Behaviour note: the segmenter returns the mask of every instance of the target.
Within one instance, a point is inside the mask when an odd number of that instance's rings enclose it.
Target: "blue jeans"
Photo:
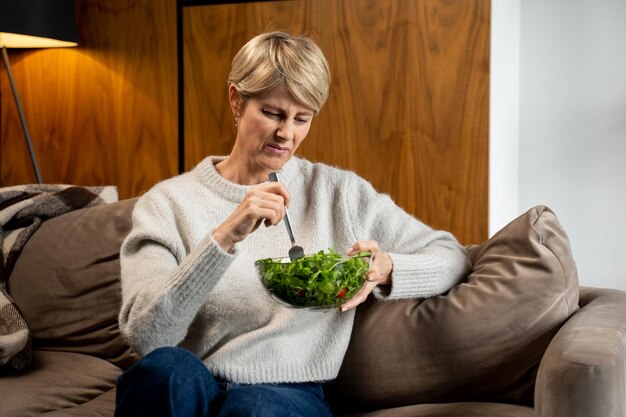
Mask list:
[[[124,372],[118,379],[115,417],[243,417],[332,417],[332,413],[323,397],[322,385],[318,383],[276,384],[237,384],[215,378],[198,357],[189,351],[174,347],[163,347],[155,350]]]

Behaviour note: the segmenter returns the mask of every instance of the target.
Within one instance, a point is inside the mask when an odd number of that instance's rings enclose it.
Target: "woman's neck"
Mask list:
[[[252,170],[251,167],[244,163],[238,163],[234,157],[230,155],[215,165],[215,168],[220,175],[229,181],[241,185],[255,185],[267,181],[269,173],[261,172],[258,170]]]

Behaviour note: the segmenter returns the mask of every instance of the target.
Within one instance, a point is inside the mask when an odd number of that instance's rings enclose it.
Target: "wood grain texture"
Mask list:
[[[266,30],[281,29],[310,35],[318,42],[330,62],[333,81],[329,100],[315,121],[309,135],[298,151],[299,156],[353,170],[368,180],[380,191],[389,193],[400,206],[433,227],[452,231],[463,244],[482,242],[488,236],[488,128],[490,4],[488,0],[464,1],[429,0],[299,0],[228,5],[187,7],[184,12],[184,22],[186,166],[190,168],[208,154],[228,154],[233,143],[235,131],[226,93],[226,81],[232,56],[251,37]]]
[[[168,0],[76,0],[80,45],[75,49],[9,50],[14,74],[22,100],[43,179],[47,183],[68,183],[80,185],[118,185],[121,198],[138,195],[156,182],[177,173],[177,141],[176,2]],[[2,148],[0,177],[2,186],[35,182],[20,124],[7,79],[4,73],[1,80],[0,144]]]

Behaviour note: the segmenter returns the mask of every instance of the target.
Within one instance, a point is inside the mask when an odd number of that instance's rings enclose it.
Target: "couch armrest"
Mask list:
[[[561,328],[550,343],[539,366],[535,391],[535,408],[537,417],[587,417],[591,416],[614,417],[626,417],[625,345],[626,339],[626,292],[611,289],[581,288],[580,301],[581,307]]]

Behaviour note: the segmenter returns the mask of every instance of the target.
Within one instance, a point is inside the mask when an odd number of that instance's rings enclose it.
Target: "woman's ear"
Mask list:
[[[241,116],[242,106],[243,99],[241,95],[232,83],[231,85],[230,83],[228,92],[229,94],[229,99],[232,111],[236,119]]]

